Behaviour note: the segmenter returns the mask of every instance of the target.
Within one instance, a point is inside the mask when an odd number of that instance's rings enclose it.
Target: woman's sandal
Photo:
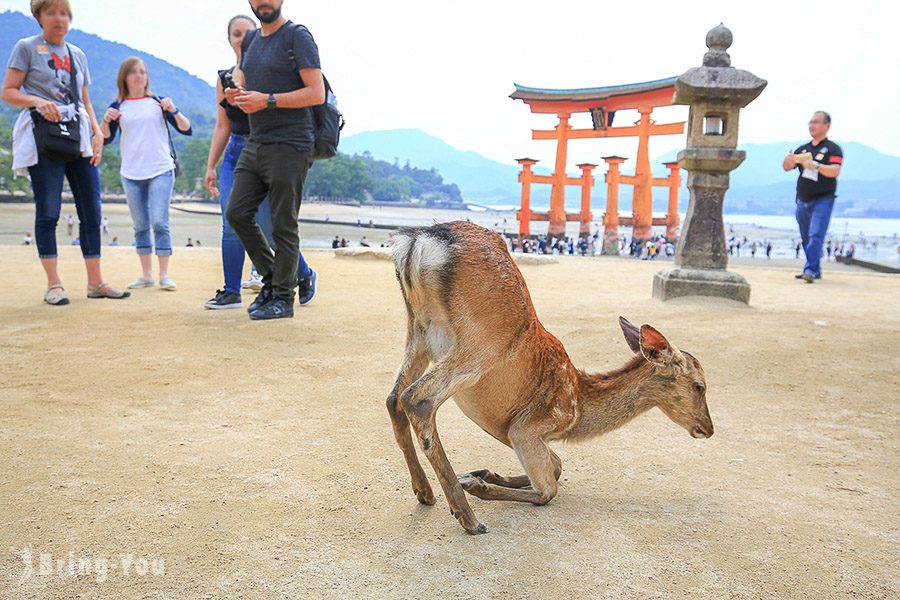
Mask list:
[[[60,284],[56,284],[49,286],[44,295],[44,302],[53,306],[61,306],[69,304],[69,300],[62,285]]]
[[[107,298],[112,299],[124,299],[130,297],[131,293],[127,291],[120,290],[111,286],[108,283],[102,282],[99,285],[87,285],[88,292],[87,295],[88,298],[97,299]]]

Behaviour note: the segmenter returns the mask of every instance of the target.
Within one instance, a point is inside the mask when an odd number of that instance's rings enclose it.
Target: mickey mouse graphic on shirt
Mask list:
[[[71,67],[70,56],[66,56],[64,59],[59,57],[56,53],[51,53],[51,57],[48,61],[48,65],[54,72],[57,90],[55,96],[64,104],[70,104],[74,103],[74,98],[72,94],[71,85],[72,70]]]

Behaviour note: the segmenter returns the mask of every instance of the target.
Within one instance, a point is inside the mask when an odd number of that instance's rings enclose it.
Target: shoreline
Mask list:
[[[500,233],[515,235],[519,227],[514,211],[465,211],[450,209],[380,205],[351,205],[312,202],[302,205],[299,227],[304,248],[330,248],[334,237],[347,239],[350,246],[360,246],[363,240],[374,247],[386,243],[391,233],[404,226],[422,226],[442,222],[466,219]],[[179,203],[171,207],[170,218],[174,246],[184,246],[189,238],[202,241],[204,246],[219,247],[221,238],[221,215],[218,205],[213,203]],[[726,236],[761,243],[765,240],[773,241],[773,260],[794,262],[796,241],[800,235],[796,230],[753,223],[750,219],[758,216],[751,215],[743,222],[744,215],[725,215]],[[843,219],[832,219],[831,235],[838,244],[843,240],[857,245],[856,258],[897,266],[897,236],[873,235],[859,236],[859,232],[850,232]],[[33,206],[29,204],[0,203],[0,245],[21,245],[25,231],[33,231]],[[104,204],[104,214],[109,220],[109,235],[102,240],[105,247],[114,235],[119,238],[120,245],[129,246],[133,237],[130,217],[126,204]],[[75,215],[74,205],[64,204],[57,232],[58,245],[72,242],[67,235],[65,220],[69,214]],[[729,257],[732,262],[741,263],[766,262],[764,249],[759,248],[756,259],[749,258],[750,250],[744,245],[739,256]],[[566,234],[577,239],[579,223],[569,223]],[[598,214],[591,226],[592,234],[603,226]],[[536,223],[532,229],[537,233],[546,228],[546,223]],[[620,228],[620,235],[630,238],[630,228]],[[872,241],[878,244],[877,254],[873,253]],[[663,233],[662,227],[653,229],[655,233]]]

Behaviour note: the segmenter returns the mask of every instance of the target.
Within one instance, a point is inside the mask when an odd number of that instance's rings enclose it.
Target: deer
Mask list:
[[[435,472],[453,516],[469,534],[486,534],[489,528],[478,520],[465,494],[485,500],[500,500],[546,505],[556,496],[563,463],[548,443],[586,440],[615,430],[655,406],[694,438],[703,439],[713,435],[713,425],[706,402],[706,380],[703,368],[694,356],[673,346],[657,329],[645,324],[639,328],[620,316],[619,323],[633,356],[622,368],[594,375],[575,368],[561,342],[544,328],[536,313],[525,281],[500,235],[470,222],[457,221],[400,230],[392,247],[395,270],[407,312],[407,335],[403,361],[386,405],[396,439],[410,473],[413,492],[421,504],[435,505],[435,496],[417,455],[413,435]],[[526,473],[516,476],[502,476],[485,468],[456,475],[443,448],[436,426],[437,410],[451,397],[465,415],[489,435],[513,450]]]

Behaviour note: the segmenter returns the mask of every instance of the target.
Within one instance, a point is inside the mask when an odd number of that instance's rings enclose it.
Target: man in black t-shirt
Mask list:
[[[831,116],[823,111],[816,111],[808,123],[811,140],[788,153],[783,162],[784,171],[789,171],[796,168],[800,173],[797,184],[796,205],[796,216],[806,257],[806,261],[802,273],[795,276],[809,283],[821,278],[821,268],[820,263],[823,252],[823,244],[828,228],[836,196],[837,181],[843,162],[843,155],[841,147],[827,138],[831,122]]]
[[[299,246],[298,217],[305,178],[312,163],[315,138],[314,118],[310,107],[325,103],[325,89],[317,47],[309,31],[286,20],[281,14],[283,0],[249,0],[252,10],[261,23],[261,29],[247,34],[242,49],[240,68],[235,70],[234,78],[237,88],[225,90],[227,100],[249,115],[250,135],[235,168],[233,188],[227,209],[227,217],[263,280],[263,288],[248,310],[252,319],[273,319],[293,317],[294,290],[298,284],[298,252]],[[268,194],[270,201],[274,240],[277,246],[274,255],[256,221],[257,208]],[[314,271],[307,285],[316,285]]]

